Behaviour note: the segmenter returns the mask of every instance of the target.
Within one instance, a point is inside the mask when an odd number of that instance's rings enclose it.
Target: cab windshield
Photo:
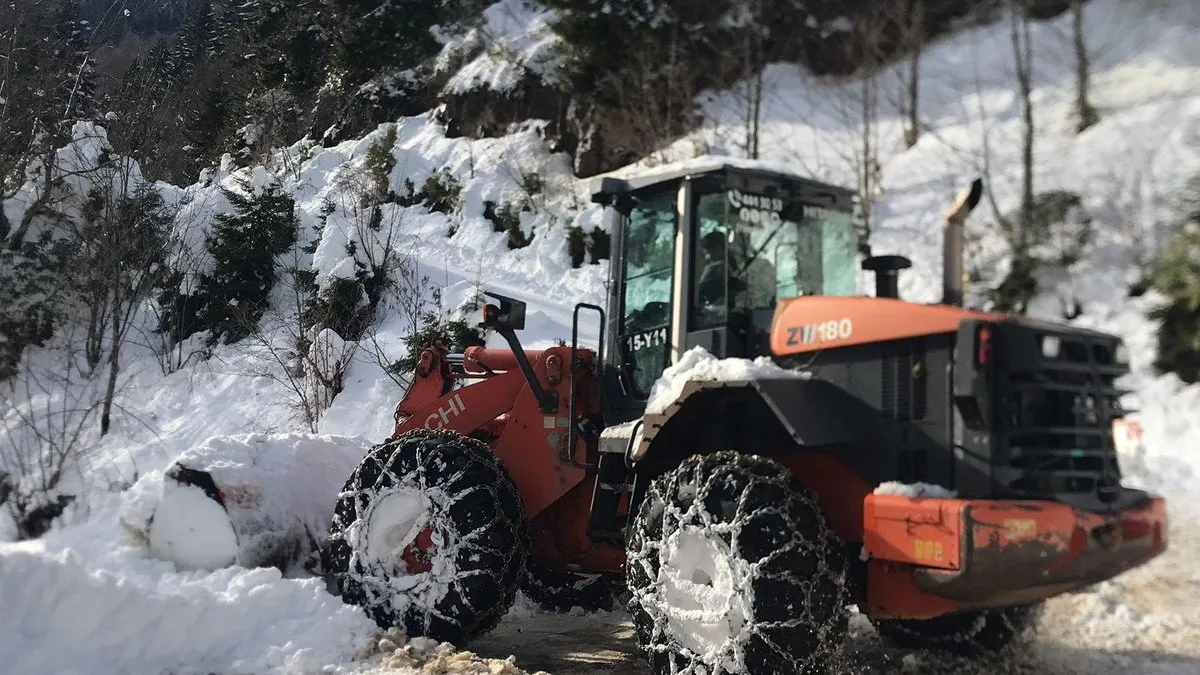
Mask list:
[[[718,326],[727,323],[731,314],[744,314],[773,309],[781,298],[809,295],[854,295],[856,291],[856,235],[852,214],[786,201],[782,198],[729,191],[701,195],[697,205],[697,235],[694,251],[691,308],[693,329]]]

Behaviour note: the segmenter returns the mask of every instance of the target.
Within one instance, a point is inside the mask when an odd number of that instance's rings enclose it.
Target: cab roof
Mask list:
[[[711,175],[729,178],[734,177],[779,185],[803,201],[820,204],[847,211],[852,210],[856,195],[852,190],[802,177],[793,167],[782,163],[709,155],[640,171],[626,169],[593,178],[589,188],[591,199],[594,203],[606,203],[618,196],[655,191],[659,188],[674,187],[685,179]]]

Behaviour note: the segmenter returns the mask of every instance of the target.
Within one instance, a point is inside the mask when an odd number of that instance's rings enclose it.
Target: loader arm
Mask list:
[[[451,390],[416,410],[396,427],[396,436],[418,429],[445,429],[468,435],[509,411],[515,406],[518,395],[527,384],[521,371],[511,371],[494,375],[473,385]]]
[[[452,379],[476,379],[473,384],[454,388],[430,401],[429,394],[440,390],[440,369],[430,369],[426,378],[417,378],[432,383],[407,395],[397,410],[398,418],[394,438],[417,429],[444,429],[470,436],[480,431],[490,432],[485,440],[501,460],[520,491],[526,518],[534,518],[577,486],[587,477],[586,465],[571,460],[589,453],[589,440],[570,433],[571,408],[570,379],[563,371],[570,355],[569,346],[519,353],[527,358],[523,367],[516,352],[492,351],[482,348],[470,348],[464,356],[464,373],[450,373]],[[547,400],[555,401],[555,409],[547,410]],[[590,410],[580,410],[586,417],[595,413]],[[565,445],[573,441],[575,446],[569,452]]]

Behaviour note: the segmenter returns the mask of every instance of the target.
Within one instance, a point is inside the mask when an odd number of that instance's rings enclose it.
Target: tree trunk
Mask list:
[[[104,301],[91,303],[88,308],[88,321],[84,345],[85,357],[88,368],[89,375],[93,373],[100,364],[103,357],[103,350],[104,334],[108,328],[107,311],[107,296]]]
[[[919,67],[921,55],[920,47],[917,47],[911,54],[909,62],[909,74],[907,92],[907,111],[908,120],[904,139],[907,147],[911,148],[917,143],[920,134],[918,108],[919,102]]]
[[[1012,8],[1012,38],[1022,116],[1022,168],[1020,218],[1016,255],[1025,255],[1031,244],[1030,240],[1034,199],[1033,183],[1034,175],[1034,140],[1035,130],[1032,97],[1032,59],[1029,29],[1029,19],[1024,10],[1024,2],[1017,1]]]
[[[749,76],[747,84],[748,101],[747,120],[747,154],[750,159],[758,159],[760,155],[760,149],[759,145],[760,137],[761,107],[762,100],[763,78],[761,70]]]
[[[28,206],[16,228],[11,234],[6,243],[7,248],[11,250],[18,250],[23,246],[25,238],[36,216],[42,215],[50,204],[53,195],[54,175],[55,163],[51,157],[46,157],[42,169],[42,185],[34,201]]]
[[[911,6],[907,19],[908,27],[908,36],[910,53],[907,92],[906,112],[908,120],[904,135],[905,146],[911,148],[916,144],[920,136],[919,107],[919,95],[920,63],[923,49],[924,29],[924,9],[922,0],[916,0]]]
[[[1090,99],[1090,62],[1084,35],[1084,0],[1073,0],[1072,7],[1073,43],[1076,65],[1076,99],[1077,131],[1082,132],[1098,122],[1098,114],[1091,104]]]
[[[122,339],[121,330],[122,317],[119,308],[119,298],[121,291],[118,287],[113,289],[112,331],[111,336],[112,342],[109,354],[109,374],[102,406],[101,423],[101,436],[106,435],[110,429],[111,415],[115,394],[116,385],[119,373],[119,356]],[[120,280],[114,280],[114,285]]]

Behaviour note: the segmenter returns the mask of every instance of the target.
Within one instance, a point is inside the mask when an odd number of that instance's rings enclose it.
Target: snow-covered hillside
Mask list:
[[[142,542],[121,521],[160,480],[171,458],[215,435],[305,432],[294,391],[268,348],[287,344],[286,328],[267,336],[275,342],[217,347],[212,356],[164,376],[153,348],[151,311],[142,312],[136,330],[146,344],[127,347],[113,432],[100,439],[90,429],[81,442],[93,449],[63,482],[61,492],[82,495],[51,533],[38,541],[0,545],[0,649],[6,673],[312,673],[394,668],[394,672],[505,672],[546,667],[556,673],[641,672],[634,658],[618,669],[602,640],[620,632],[620,616],[571,617],[562,632],[579,638],[573,647],[525,606],[513,611],[498,637],[475,646],[491,663],[382,635],[362,612],[344,605],[303,572],[232,568],[214,572],[181,571],[146,556]],[[1079,136],[1070,129],[1071,68],[1065,18],[1035,26],[1038,188],[1075,190],[1096,218],[1098,239],[1080,263],[1044,280],[1050,290],[1036,301],[1033,313],[1061,320],[1061,300],[1077,299],[1084,313],[1072,322],[1120,333],[1130,343],[1146,456],[1126,459],[1131,481],[1164,492],[1172,499],[1172,551],[1161,560],[1100,587],[1054,601],[1040,646],[1022,656],[1013,673],[1200,673],[1200,576],[1189,562],[1200,552],[1199,501],[1190,486],[1200,475],[1200,389],[1152,372],[1154,326],[1143,317],[1154,297],[1128,298],[1127,289],[1138,273],[1135,251],[1165,215],[1173,190],[1200,165],[1200,6],[1192,0],[1093,0],[1088,6],[1088,31],[1094,47],[1094,96],[1102,121]],[[302,143],[281,151],[266,166],[212,172],[190,187],[157,186],[170,200],[185,203],[178,224],[203,262],[202,234],[229,205],[216,186],[234,188],[241,177],[256,189],[276,181],[297,200],[304,237],[321,237],[314,253],[302,259],[322,284],[355,268],[345,244],[354,240],[359,257],[383,243],[410,259],[441,293],[443,309],[455,309],[481,288],[526,299],[530,306],[524,342],[534,347],[569,337],[574,303],[603,301],[607,264],[570,267],[566,226],[600,227],[600,211],[587,202],[586,185],[571,176],[569,158],[549,153],[534,126],[498,139],[447,138],[432,114],[396,120],[390,187],[399,194],[443,168],[462,182],[461,207],[453,217],[418,206],[387,205],[382,232],[359,228],[346,198],[348,178],[363,173],[369,147],[388,136],[387,124],[365,138],[326,149]],[[883,185],[872,236],[875,251],[906,254],[915,265],[901,277],[902,296],[928,302],[940,296],[940,213],[948,199],[981,168],[985,137],[996,198],[1004,211],[1016,206],[1019,110],[1013,88],[1006,26],[990,26],[963,32],[930,49],[923,61],[923,115],[930,128],[913,149],[903,149],[898,118],[885,111],[881,125]],[[761,144],[764,160],[785,162],[818,178],[853,186],[854,84],[814,83],[790,65],[768,68]],[[371,440],[386,437],[401,390],[372,353],[401,356],[412,314],[391,305],[371,344],[355,351],[341,392],[319,421],[319,432]],[[687,160],[701,151],[736,154],[741,122],[737,91],[704,96],[711,123],[645,164]],[[847,667],[855,672],[965,672],[962,663],[937,663],[924,653],[901,658],[881,648],[865,622],[857,622]],[[489,19],[521,59],[540,63],[547,38],[540,12],[517,24],[498,11]],[[484,215],[486,202],[530,204],[520,223],[531,245],[512,251]],[[1004,274],[1004,246],[981,208],[970,224],[987,279]],[[508,86],[502,48],[470,61],[452,86]],[[62,389],[27,390],[3,412],[8,428],[19,427],[22,412],[74,408]],[[62,356],[53,343],[27,354],[26,372],[59,374]],[[548,645],[586,655],[540,661]],[[338,204],[318,236],[311,233],[328,203]],[[275,288],[275,311],[287,311],[289,288]],[[80,126],[81,142],[92,148],[100,129]],[[0,514],[0,541],[12,538],[11,524]],[[523,626],[546,641],[517,638]],[[545,186],[531,194],[531,174]],[[13,216],[19,197],[3,205]]]

